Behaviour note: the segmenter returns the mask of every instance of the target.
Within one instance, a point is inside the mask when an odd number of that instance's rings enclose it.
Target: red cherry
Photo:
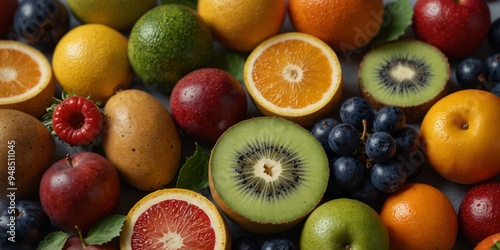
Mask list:
[[[52,118],[52,126],[54,131],[60,139],[69,144],[75,146],[89,145],[98,137],[101,131],[103,118],[100,109],[90,100],[84,97],[78,96],[73,96],[66,99],[56,106]]]

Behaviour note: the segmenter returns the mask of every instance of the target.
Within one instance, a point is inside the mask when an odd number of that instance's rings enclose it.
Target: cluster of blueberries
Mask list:
[[[488,56],[485,60],[480,59],[476,57],[468,57],[461,60],[457,65],[455,73],[456,79],[462,88],[467,89],[472,89],[481,88],[490,91],[495,95],[500,96],[500,17],[491,24],[487,39],[493,50],[492,54]]]

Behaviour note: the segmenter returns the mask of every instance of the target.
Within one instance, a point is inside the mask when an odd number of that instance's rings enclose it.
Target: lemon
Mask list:
[[[213,50],[213,43],[210,28],[198,14],[192,9],[183,5],[171,4],[166,4],[154,8],[142,16],[136,23],[131,31],[129,39],[130,44],[128,50],[130,62],[135,72],[144,83],[147,88],[152,89],[156,89],[162,92],[170,92],[177,81],[183,76],[193,70],[205,66],[211,58]]]
[[[84,0],[86,1],[78,0],[67,0],[67,4],[70,9],[76,18],[83,23],[98,23],[103,24],[118,30],[125,30],[131,28],[136,21],[146,12],[157,5],[155,0]]]
[[[133,77],[133,71],[129,62],[127,53],[128,41],[126,37],[117,31],[107,26],[100,24],[86,24],[77,27],[69,31],[59,42],[56,46],[53,55],[53,69],[57,80],[61,87],[68,93],[84,96],[90,96],[92,100],[103,103],[119,89],[125,89],[129,87]]]

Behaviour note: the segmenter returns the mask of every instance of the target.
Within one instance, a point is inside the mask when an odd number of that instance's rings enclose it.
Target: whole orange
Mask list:
[[[199,0],[197,7],[199,15],[208,23],[215,39],[226,48],[239,51],[246,52],[250,51],[265,39],[278,34],[284,22],[286,13],[286,0],[229,0]]]
[[[462,184],[475,184],[494,177],[500,173],[500,131],[497,126],[500,122],[500,98],[487,91],[474,89],[456,91],[444,97],[434,104],[426,114],[422,121],[420,131],[424,152],[428,162],[435,171],[448,180]]]
[[[288,10],[292,25],[296,31],[308,33],[321,39],[327,43],[336,51],[347,51],[361,48],[370,42],[373,37],[379,32],[382,24],[384,12],[384,5],[382,0],[325,0],[321,1],[317,0],[289,0]]]
[[[430,185],[422,183],[410,183],[400,190],[390,195],[383,204],[380,211],[380,217],[388,229],[390,241],[390,249],[403,249],[407,250],[416,249],[420,250],[433,249],[452,249],[456,240],[458,231],[458,221],[456,213],[452,204],[445,194],[436,188]]]

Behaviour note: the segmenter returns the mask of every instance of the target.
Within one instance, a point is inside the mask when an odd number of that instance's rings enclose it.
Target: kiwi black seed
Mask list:
[[[281,118],[273,117],[257,117],[240,122],[227,130],[219,139],[213,147],[209,164],[209,177],[210,189],[215,201],[226,215],[243,228],[256,233],[271,233],[283,231],[298,223],[314,209],[321,200],[327,186],[329,173],[327,156],[318,140],[307,130],[295,123]]]
[[[415,122],[420,121],[431,106],[442,97],[446,95],[450,73],[450,68],[448,60],[444,54],[437,48],[427,43],[416,40],[398,40],[400,41],[390,42],[374,48],[366,54],[360,64],[358,75],[359,81],[360,92],[377,110],[389,105],[400,107],[405,113],[408,122]]]

